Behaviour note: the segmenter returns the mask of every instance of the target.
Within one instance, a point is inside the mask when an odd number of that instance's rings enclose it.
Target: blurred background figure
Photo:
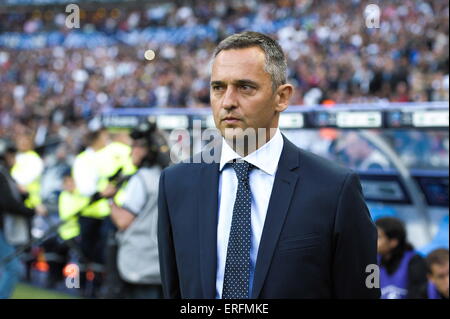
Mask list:
[[[158,183],[161,170],[169,165],[168,147],[163,137],[156,129],[156,124],[151,122],[143,124],[131,133],[131,138],[133,139],[131,156],[133,164],[138,167],[138,171],[131,178],[124,191],[123,201],[121,205],[112,204],[112,212],[111,217],[118,230],[117,237],[118,241],[117,266],[120,276],[123,282],[121,297],[128,298],[162,298],[162,289],[159,268],[159,261],[157,239],[157,229],[158,211],[157,207],[158,193]]]
[[[428,272],[428,278],[427,295],[428,299],[449,299],[449,250],[443,248],[441,249],[437,249],[432,252],[427,256],[426,260]]]
[[[46,288],[57,288],[59,284],[64,281],[64,268],[70,262],[78,262],[83,261],[80,246],[80,236],[79,213],[88,203],[89,199],[79,193],[76,189],[74,180],[70,169],[66,169],[62,174],[63,182],[63,190],[58,197],[58,210],[59,220],[63,222],[55,234],[45,241],[42,245],[45,251],[45,257],[49,267],[48,276],[46,283]]]
[[[63,191],[60,193],[58,202],[60,219],[65,222],[58,230],[59,235],[63,240],[68,241],[77,238],[80,234],[79,216],[78,212],[88,204],[88,198],[82,196],[76,188],[75,182],[70,170],[67,170],[63,175]]]
[[[105,160],[115,161],[117,163],[108,166],[111,172],[107,172],[107,175],[111,176],[115,174],[118,167],[122,169],[122,175],[131,175],[135,173],[137,169],[133,163],[131,157],[131,139],[128,130],[114,130],[116,131],[109,130],[110,141],[101,151],[102,155]]]
[[[428,282],[420,288],[416,295],[411,296],[415,298],[426,299],[449,299],[449,250],[445,248],[438,248],[429,253],[426,258],[427,274]]]
[[[106,218],[110,213],[110,209],[106,198],[113,196],[116,191],[114,186],[109,182],[106,170],[108,166],[108,162],[104,162],[100,152],[109,142],[108,132],[93,120],[91,123],[90,131],[86,136],[86,142],[87,148],[76,156],[72,171],[76,189],[86,199],[80,199],[80,206],[82,201],[90,201],[95,198],[88,206],[83,207],[79,219],[81,235],[81,248],[84,258],[81,273],[81,283],[86,297],[97,297],[99,293],[103,280],[104,273],[103,272],[105,256],[106,238],[110,224]],[[88,288],[85,279],[88,274],[92,283],[92,287]]]
[[[422,285],[426,283],[426,267],[425,262],[422,257],[415,252],[413,246],[407,242],[407,235],[405,227],[402,221],[396,218],[390,217],[384,217],[376,220],[376,224],[378,231],[378,261],[380,268],[380,285],[382,294],[381,299],[402,299],[411,298],[416,295],[418,290],[420,290]]]
[[[34,138],[33,134],[27,129],[16,136],[15,140],[18,152],[17,152],[15,164],[11,169],[11,174],[17,183],[25,204],[29,208],[33,209],[37,207],[41,210],[46,210],[46,207],[43,205],[41,195],[41,179],[44,168],[44,164],[39,154],[35,151]],[[31,282],[32,264],[36,261],[37,257],[30,248],[21,258],[25,260],[26,272],[26,280]],[[28,219],[28,228],[31,235],[33,219]]]
[[[34,149],[33,137],[32,134],[26,133],[22,133],[16,137],[16,143],[18,151],[15,164],[11,170],[11,174],[18,184],[22,194],[25,198],[26,207],[33,208],[43,203],[40,196],[41,186],[40,180],[44,169],[44,164],[41,158]]]
[[[23,266],[18,257],[13,255],[17,246],[24,245],[30,240],[28,225],[28,221],[36,214],[43,216],[47,213],[41,204],[32,209],[24,205],[19,186],[16,183],[10,174],[10,170],[16,164],[16,149],[13,144],[0,139],[0,237],[0,298],[9,298],[14,290],[15,286],[21,277],[23,272]]]

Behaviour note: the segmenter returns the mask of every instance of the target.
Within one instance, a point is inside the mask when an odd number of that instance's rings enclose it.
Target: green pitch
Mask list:
[[[12,299],[77,299],[77,297],[75,296],[48,290],[21,283],[17,285],[12,297]]]

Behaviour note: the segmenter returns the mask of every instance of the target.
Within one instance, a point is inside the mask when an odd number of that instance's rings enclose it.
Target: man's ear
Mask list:
[[[291,96],[292,97],[294,89],[292,85],[290,84],[284,84],[279,86],[275,94],[276,94],[276,103],[275,110],[278,112],[283,112],[288,107]]]

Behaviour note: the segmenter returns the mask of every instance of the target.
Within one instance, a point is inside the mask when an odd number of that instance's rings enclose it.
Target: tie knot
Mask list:
[[[247,182],[249,178],[249,174],[250,170],[254,167],[253,165],[245,161],[234,161],[231,164],[233,167],[236,173],[237,177],[240,182]]]

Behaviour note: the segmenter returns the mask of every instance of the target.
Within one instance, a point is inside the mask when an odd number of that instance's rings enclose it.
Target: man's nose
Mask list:
[[[227,110],[232,109],[237,107],[237,93],[235,89],[231,86],[228,86],[224,94],[224,96],[222,102],[222,107]]]

